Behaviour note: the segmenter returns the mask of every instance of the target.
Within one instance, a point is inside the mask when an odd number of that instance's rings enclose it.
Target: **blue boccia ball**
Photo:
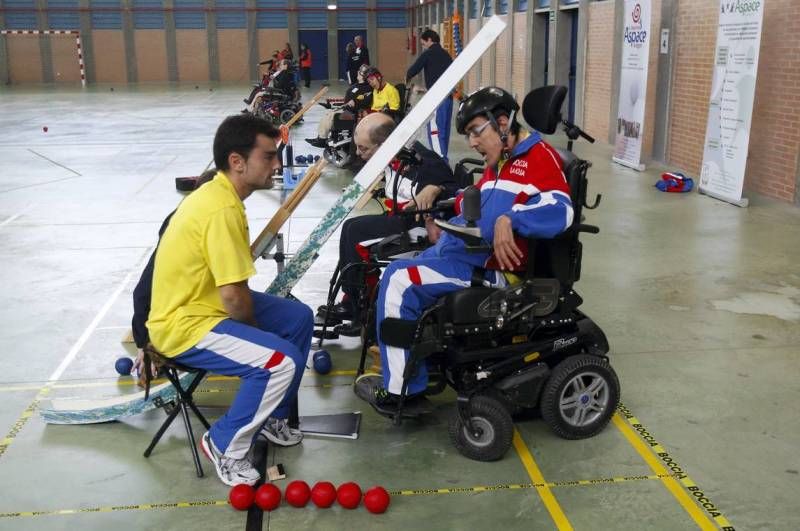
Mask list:
[[[313,354],[313,366],[316,372],[320,374],[327,374],[331,371],[332,367],[332,363],[330,354],[326,350],[321,350]]]
[[[127,357],[121,357],[116,361],[115,366],[116,371],[121,375],[128,375],[131,373],[133,366],[133,360]]]

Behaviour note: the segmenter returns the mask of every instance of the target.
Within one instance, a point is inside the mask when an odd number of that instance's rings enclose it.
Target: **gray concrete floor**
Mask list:
[[[336,374],[323,377],[307,371],[301,391],[301,414],[364,410],[361,436],[357,441],[307,438],[301,446],[272,452],[269,459],[285,464],[290,478],[383,485],[392,490],[459,488],[455,492],[397,494],[387,515],[373,516],[363,510],[281,508],[263,520],[269,529],[548,529],[688,529],[711,524],[710,511],[718,512],[738,529],[799,529],[800,416],[795,411],[800,392],[800,209],[755,197],[745,210],[696,194],[661,194],[653,186],[661,167],[638,173],[611,163],[609,146],[577,144],[577,153],[593,161],[590,191],[604,194],[600,208],[586,215],[602,232],[584,237],[583,278],[576,287],[586,301],[583,308],[607,332],[613,363],[621,379],[623,402],[666,456],[657,456],[621,415],[593,440],[561,441],[537,419],[517,422],[521,443],[498,463],[468,462],[451,447],[445,429],[453,395],[436,398],[437,412],[423,422],[394,427],[358,402],[349,387],[360,347],[355,339],[332,342]],[[132,392],[130,379],[116,377],[112,362],[126,352],[120,341],[129,327],[131,289],[154,244],[160,223],[179,201],[173,177],[199,174],[210,161],[213,131],[225,115],[238,112],[247,87],[101,87],[86,89],[0,89],[0,327],[0,401],[0,529],[244,529],[246,517],[224,504],[228,489],[213,476],[195,478],[182,427],[176,424],[149,460],[140,455],[162,418],[158,411],[118,423],[92,426],[46,426],[29,407],[49,380],[56,380],[51,395],[87,397]],[[290,251],[303,240],[350,178],[345,172],[328,172],[286,226]],[[322,303],[336,258],[335,236],[294,292],[312,307]],[[256,234],[280,203],[280,190],[258,192],[246,202],[251,231]],[[230,401],[236,383],[212,378],[199,396],[206,405],[223,406]],[[314,133],[322,109],[317,106],[294,134],[297,154],[320,152],[301,141]],[[273,263],[259,261],[253,288],[265,289],[275,272]],[[694,481],[657,477],[669,459]],[[212,501],[210,505],[153,509],[145,504]],[[460,137],[453,136],[452,160],[470,154]],[[472,487],[540,483],[548,487],[481,489]]]

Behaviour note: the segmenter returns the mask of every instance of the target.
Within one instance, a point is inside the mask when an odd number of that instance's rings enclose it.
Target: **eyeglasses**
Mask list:
[[[468,142],[472,138],[478,138],[486,128],[490,125],[491,121],[487,121],[483,124],[466,131],[465,137]]]

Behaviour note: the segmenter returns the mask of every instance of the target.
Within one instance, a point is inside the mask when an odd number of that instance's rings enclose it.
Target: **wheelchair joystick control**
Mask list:
[[[463,215],[468,227],[476,227],[476,221],[480,219],[481,215],[481,194],[479,189],[474,186],[469,186],[464,190],[463,195],[462,209]]]

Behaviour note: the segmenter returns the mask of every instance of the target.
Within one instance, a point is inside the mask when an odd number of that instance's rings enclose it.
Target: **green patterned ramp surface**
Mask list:
[[[41,417],[47,424],[91,424],[115,421],[124,418],[137,415],[158,408],[154,401],[158,399],[165,402],[172,400],[178,395],[170,381],[151,387],[149,398],[144,400],[144,391],[118,396],[92,399],[74,398],[57,398],[41,400],[39,411]],[[190,383],[194,376],[191,372],[180,375],[180,383],[184,388]]]

